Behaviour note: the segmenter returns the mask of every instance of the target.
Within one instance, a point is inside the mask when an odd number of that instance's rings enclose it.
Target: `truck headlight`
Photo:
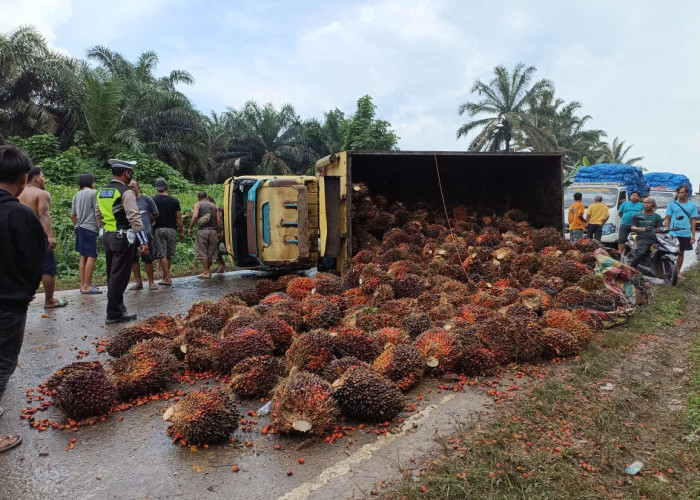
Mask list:
[[[602,233],[603,235],[607,235],[615,233],[617,229],[616,225],[612,223],[607,223],[603,225],[602,229]]]

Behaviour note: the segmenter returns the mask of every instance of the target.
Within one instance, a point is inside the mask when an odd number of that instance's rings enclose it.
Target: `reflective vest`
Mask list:
[[[122,194],[130,188],[118,181],[112,181],[99,190],[97,194],[97,201],[104,225],[104,231],[128,230],[130,227],[122,202]]]

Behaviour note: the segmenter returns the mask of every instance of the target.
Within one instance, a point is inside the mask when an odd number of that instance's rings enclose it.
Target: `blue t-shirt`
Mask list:
[[[674,202],[669,204],[666,210],[666,217],[671,216],[670,227],[677,229],[669,233],[679,237],[691,237],[691,228],[690,221],[687,216],[681,208],[682,206],[691,218],[698,218],[698,211],[696,205],[692,202],[681,203],[675,200]],[[683,217],[680,219],[676,219],[679,217]]]
[[[638,202],[624,201],[620,206],[618,210],[619,213],[622,213],[621,222],[622,225],[630,225],[632,219],[635,214],[643,211],[643,202]]]

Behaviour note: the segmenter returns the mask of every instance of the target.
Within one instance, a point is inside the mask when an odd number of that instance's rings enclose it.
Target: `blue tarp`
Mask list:
[[[665,172],[651,172],[643,175],[648,184],[651,188],[660,187],[665,187],[670,190],[674,190],[681,185],[687,186],[689,190],[689,195],[692,195],[692,186],[688,177],[684,175]]]
[[[646,196],[649,191],[649,187],[640,168],[628,165],[612,164],[597,164],[595,165],[581,167],[575,177],[573,182],[613,182],[620,183],[626,186],[628,192],[635,191],[639,191],[642,196]]]

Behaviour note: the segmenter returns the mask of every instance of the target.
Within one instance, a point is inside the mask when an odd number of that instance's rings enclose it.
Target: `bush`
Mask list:
[[[60,152],[59,140],[56,136],[49,134],[33,135],[26,139],[14,136],[8,138],[8,142],[12,143],[26,151],[35,165],[40,163],[47,158],[58,156]]]
[[[42,169],[45,177],[54,183],[70,186],[75,186],[77,191],[79,176],[84,173],[92,173],[95,177],[97,186],[107,183],[111,177],[109,170],[103,167],[97,159],[91,158],[83,158],[80,149],[76,147],[72,147],[58,156],[45,159],[38,164]]]
[[[134,171],[134,177],[139,183],[143,187],[147,185],[153,186],[154,180],[159,177],[165,178],[168,182],[169,191],[179,191],[183,190],[196,189],[193,184],[183,177],[182,174],[167,164],[157,159],[152,158],[145,154],[136,154],[128,152],[123,152],[116,155],[117,158],[129,161],[137,161],[137,165]]]

